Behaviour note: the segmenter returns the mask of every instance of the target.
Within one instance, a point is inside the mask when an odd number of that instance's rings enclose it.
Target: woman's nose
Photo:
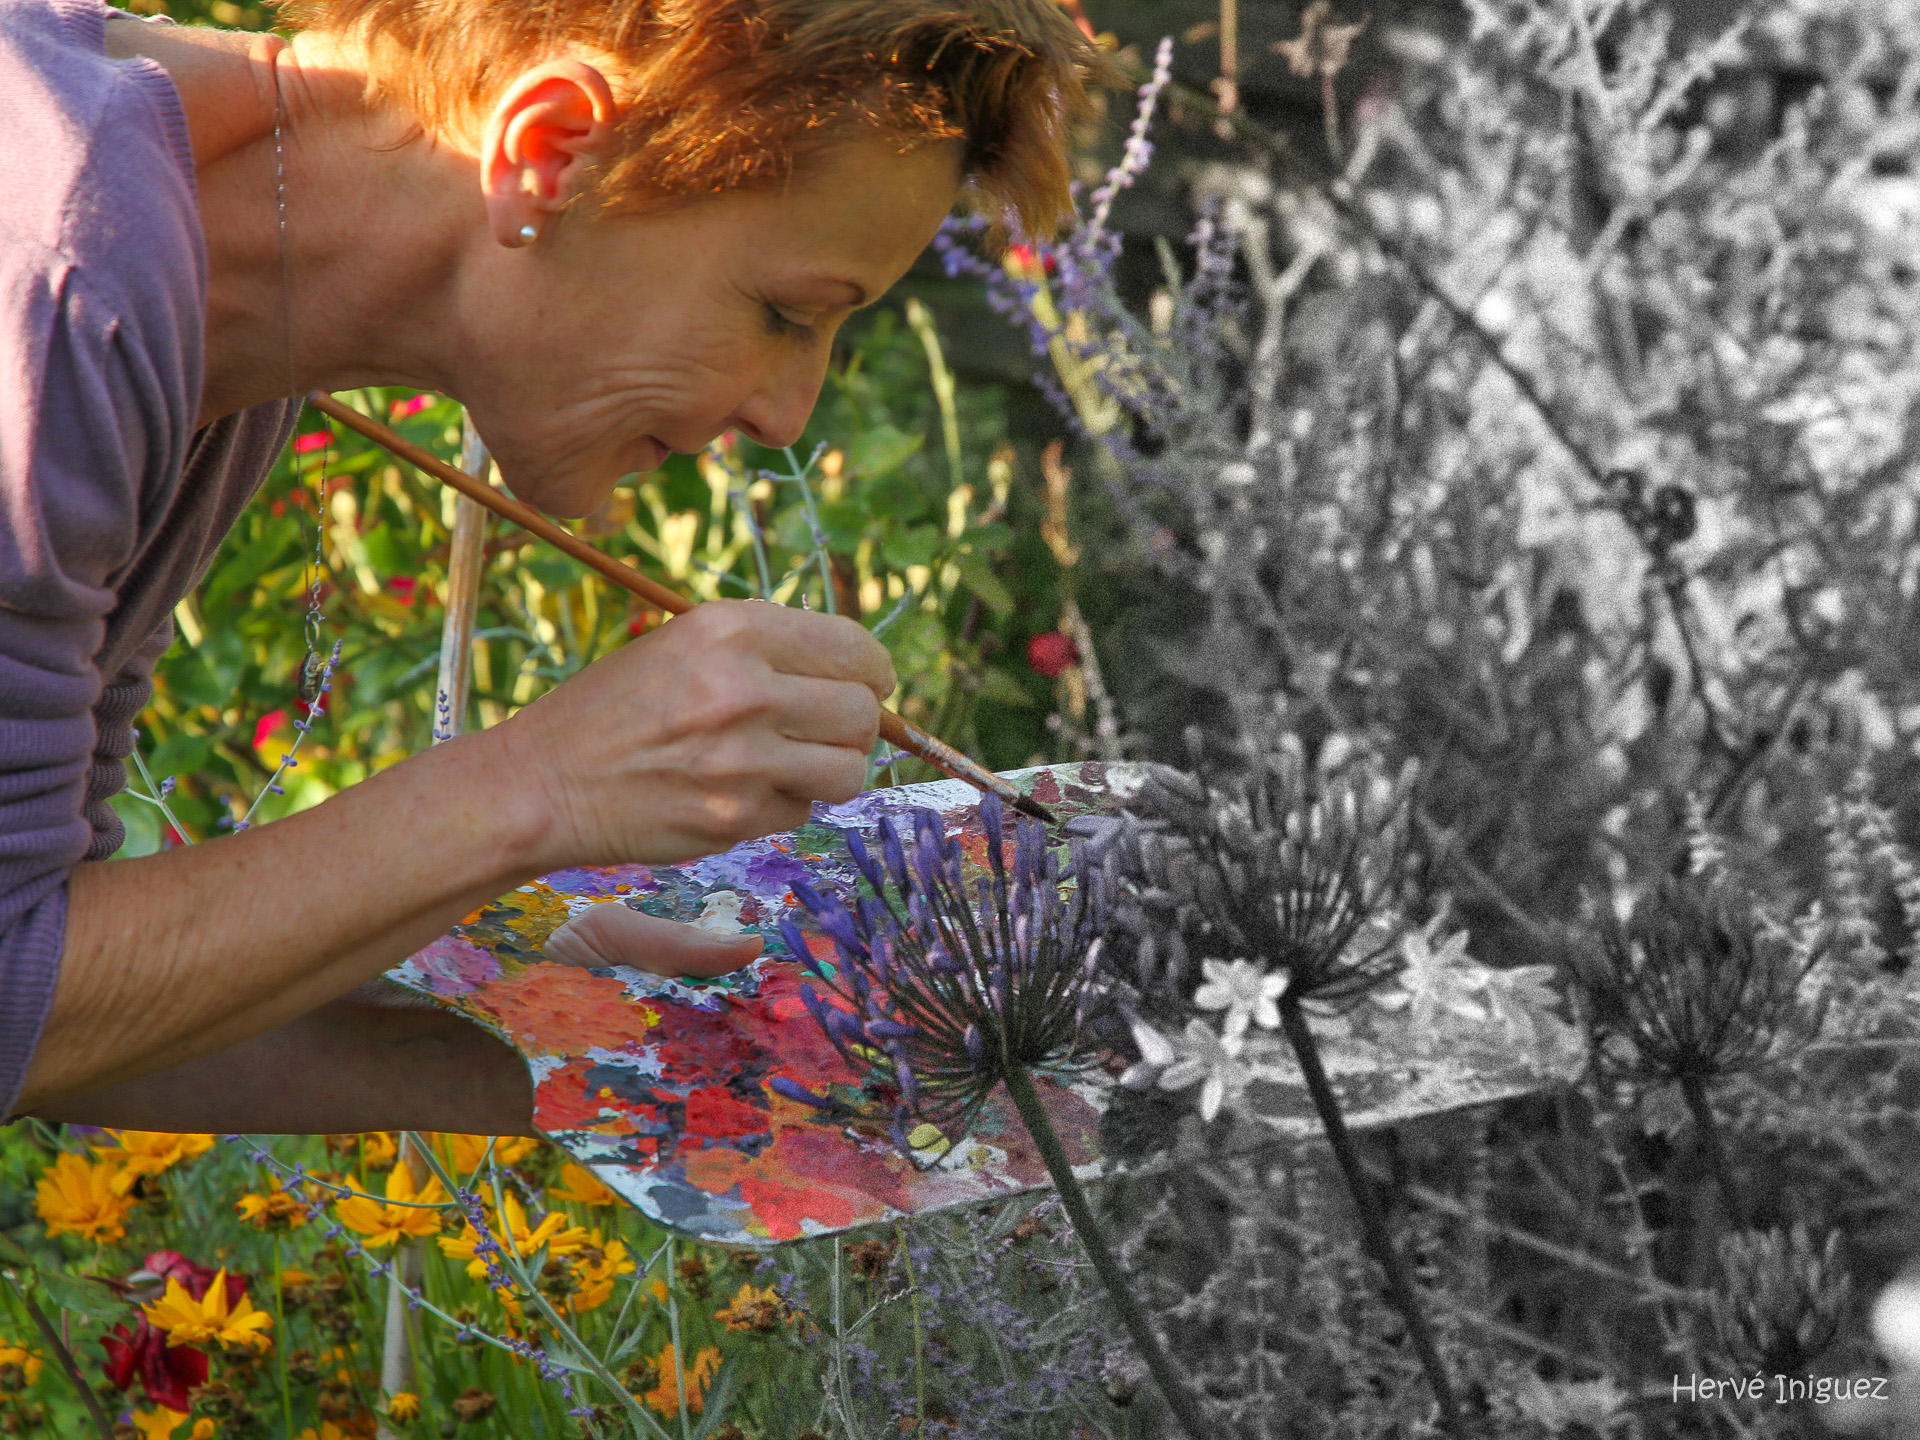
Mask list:
[[[776,449],[797,444],[816,403],[825,378],[826,366],[824,357],[819,362],[790,366],[768,376],[737,408],[727,423],[761,445]]]

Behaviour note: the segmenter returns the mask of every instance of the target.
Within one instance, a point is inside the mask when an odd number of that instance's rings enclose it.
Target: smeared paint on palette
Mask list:
[[[848,1121],[779,1095],[767,1083],[777,1075],[859,1107],[860,1084],[799,1002],[799,972],[776,927],[784,913],[828,956],[832,948],[790,892],[796,878],[852,890],[856,876],[844,842],[849,830],[871,835],[881,816],[932,808],[962,840],[969,867],[985,866],[977,809],[978,793],[960,781],[943,781],[865,793],[843,807],[816,806],[809,825],[680,866],[561,870],[490,904],[390,973],[390,978],[439,1000],[494,1031],[525,1056],[535,1082],[535,1124],[614,1189],[659,1222],[716,1242],[753,1245],[786,1241],[1033,1189],[1046,1183],[1044,1166],[1009,1103],[987,1105],[972,1134],[918,1167],[896,1152],[881,1115]],[[1481,1045],[1436,1044],[1432,1023],[1417,1037],[1414,1012],[1380,1007],[1346,1067],[1358,1124],[1376,1124],[1538,1089],[1563,1068],[1515,1046],[1514,1015],[1534,1034],[1553,1021],[1527,996],[1500,1007],[1499,1035],[1481,1024]],[[728,919],[765,937],[766,953],[747,969],[717,981],[677,981],[623,967],[588,971],[542,961],[546,938],[575,912],[602,903],[625,903],[669,919]],[[1087,762],[1013,772],[1007,777],[1064,819],[1116,809],[1134,778],[1130,767]],[[1069,1083],[1040,1082],[1041,1093],[1076,1166],[1088,1177],[1102,1173],[1101,1124],[1112,1080],[1098,1069]],[[1313,1128],[1297,1076],[1260,1075],[1249,1094],[1272,1125],[1291,1134]]]

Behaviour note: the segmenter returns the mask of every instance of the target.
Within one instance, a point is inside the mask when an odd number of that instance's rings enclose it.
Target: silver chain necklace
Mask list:
[[[307,585],[307,609],[304,621],[306,649],[299,678],[299,697],[310,709],[318,702],[328,677],[329,664],[322,656],[322,623],[320,600],[324,561],[322,542],[324,531],[325,476],[330,448],[320,456],[321,484],[313,489],[313,546]],[[291,269],[285,180],[284,105],[276,51],[272,61],[275,94],[274,151],[278,252],[282,283],[282,302],[289,394],[296,402],[296,432],[299,413],[304,411],[297,376],[291,290]],[[296,485],[300,483],[298,451],[292,460]]]

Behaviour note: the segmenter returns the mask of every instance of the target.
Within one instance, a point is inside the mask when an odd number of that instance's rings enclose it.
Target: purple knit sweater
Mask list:
[[[64,943],[67,874],[74,864],[111,855],[123,832],[106,798],[123,788],[133,720],[150,698],[152,664],[172,641],[171,610],[204,574],[221,539],[268,472],[294,420],[290,402],[260,407],[194,430],[202,385],[206,266],[184,111],[164,69],[149,61],[112,62],[102,49],[107,8],[96,0],[0,0],[0,328],[0,1118],[9,1114],[47,1015]]]

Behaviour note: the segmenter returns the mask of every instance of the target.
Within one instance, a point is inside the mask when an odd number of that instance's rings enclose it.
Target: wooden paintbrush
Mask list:
[[[528,505],[497,490],[409,442],[388,427],[359,413],[323,392],[314,391],[306,398],[315,408],[399,458],[573,557],[606,579],[672,615],[687,612],[699,603],[608,556]],[[893,711],[881,710],[879,735],[898,749],[914,755],[944,773],[1000,797],[1005,804],[1055,827],[1058,818],[1047,808],[957,750],[906,721]]]

